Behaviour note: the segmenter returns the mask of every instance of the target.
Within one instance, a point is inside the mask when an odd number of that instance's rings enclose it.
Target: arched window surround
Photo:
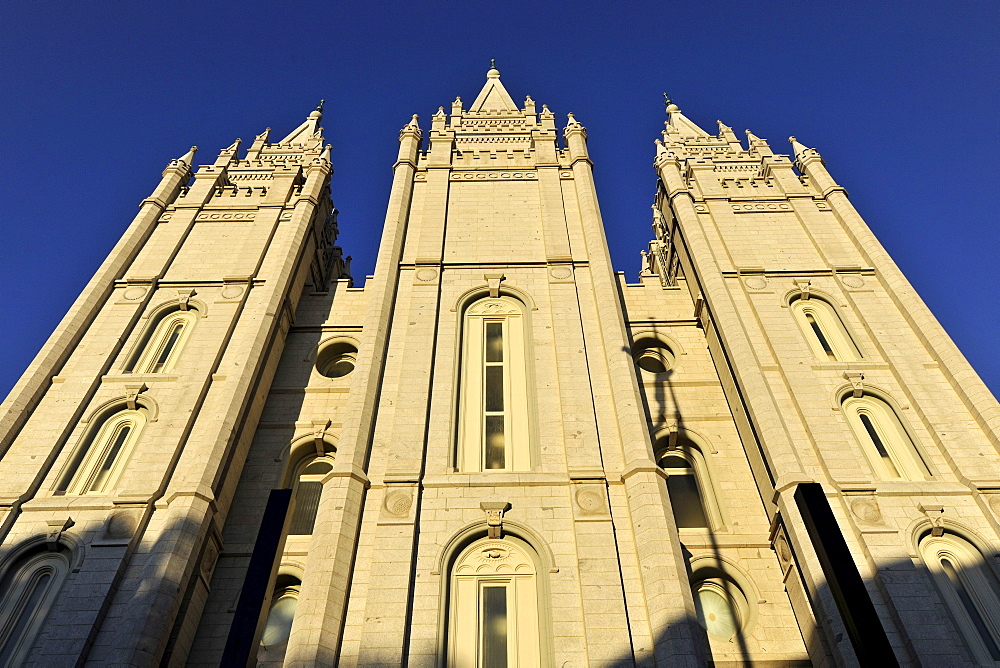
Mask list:
[[[865,357],[857,339],[846,325],[838,307],[833,299],[821,293],[796,291],[787,298],[785,304],[790,310],[808,346],[818,361],[832,363],[861,361]]]
[[[332,437],[323,429],[296,439],[282,452],[283,466],[278,485],[283,488],[291,488],[293,491],[291,504],[289,508],[289,533],[286,537],[285,553],[305,553],[310,545],[315,527],[315,514],[312,520],[312,529],[306,533],[294,533],[297,519],[303,519],[298,514],[298,503],[304,501],[300,496],[302,482],[317,487],[321,495],[323,485],[329,480],[334,471],[336,454],[336,446]],[[306,473],[306,469],[316,463],[327,464],[326,471]],[[320,495],[310,495],[309,505],[317,510],[320,500]]]
[[[311,351],[307,360],[312,363],[311,375],[319,382],[350,382],[354,377],[353,371],[334,377],[323,375],[318,367],[322,357],[326,351],[335,351],[349,358],[356,364],[358,352],[361,344],[358,339],[351,335],[338,333],[323,339]]]
[[[639,375],[640,383],[647,379],[662,379],[669,372],[677,370],[681,363],[681,359],[686,353],[682,346],[673,338],[655,329],[642,329],[631,332],[631,349],[633,358],[640,370]],[[639,358],[644,350],[659,347],[666,347],[668,352],[664,360],[667,371],[659,372],[652,372],[644,368],[639,362]]]
[[[470,290],[460,299],[457,308],[459,335],[456,339],[455,392],[455,429],[452,467],[457,471],[479,473],[529,471],[537,468],[538,456],[536,450],[538,442],[530,311],[534,309],[531,301],[519,291],[505,287],[493,295],[481,288]],[[504,390],[502,411],[488,410],[497,406],[485,406],[487,373],[486,366],[504,366],[502,373]],[[503,362],[487,361],[485,336],[487,332],[486,323],[503,320]],[[487,448],[487,427],[500,420],[502,415],[504,448],[501,467],[494,454],[495,450]],[[494,314],[484,312],[489,304],[506,305]]]
[[[701,502],[707,526],[703,527],[677,527],[681,531],[715,531],[726,530],[726,517],[715,490],[715,478],[709,458],[705,453],[707,445],[704,439],[690,430],[662,430],[655,435],[654,450],[654,460],[667,481],[670,492],[670,467],[665,468],[660,464],[668,457],[678,457],[690,463],[690,470],[682,474],[693,476]],[[677,492],[672,492],[671,497],[672,501]],[[678,511],[674,509],[676,520]]]
[[[914,533],[917,554],[928,570],[937,590],[978,665],[1000,665],[1000,579],[996,570],[985,555],[991,550],[984,551],[972,534],[950,526],[928,527],[926,522],[921,522]]]
[[[136,374],[150,374],[165,373],[173,370],[178,362],[199,318],[205,313],[202,305],[189,302],[186,298],[171,301],[154,309],[147,317],[138,337],[125,359],[126,361],[122,368],[123,373]]]
[[[758,603],[761,599],[760,593],[753,581],[742,569],[725,557],[713,555],[699,555],[691,558],[689,563],[691,587],[696,609],[701,615],[699,600],[699,584],[706,583],[712,592],[730,599],[740,623],[738,628],[731,638],[726,638],[713,634],[707,629],[709,637],[719,642],[728,642],[737,634],[748,635],[754,632],[758,616]],[[699,619],[703,626],[705,620]]]
[[[147,422],[153,421],[146,400],[129,402],[117,398],[97,411],[87,420],[81,421],[84,425],[83,432],[56,480],[53,490],[53,494],[110,494],[116,487]]]
[[[479,544],[507,542],[514,545],[530,558],[534,567],[535,589],[537,600],[537,611],[539,666],[554,666],[552,639],[552,618],[548,603],[550,599],[548,577],[550,573],[558,572],[553,553],[544,540],[528,527],[505,518],[503,522],[503,536],[499,539],[488,539],[485,521],[474,522],[459,530],[445,545],[439,553],[431,574],[440,578],[439,630],[437,634],[439,656],[448,657],[451,639],[454,633],[450,609],[453,605],[452,593],[453,583],[452,572],[455,565],[466,551]],[[447,661],[444,665],[453,665]]]
[[[58,598],[59,593],[72,567],[73,553],[59,542],[54,545],[40,545],[42,537],[27,543],[13,553],[5,560],[0,577],[0,659],[4,665],[19,665],[24,661],[48,615]]]
[[[865,455],[876,477],[887,481],[910,480],[924,480],[934,475],[910,427],[900,412],[898,405],[886,394],[866,384],[862,391],[843,388],[836,393],[838,399],[836,407],[842,412],[856,441]]]

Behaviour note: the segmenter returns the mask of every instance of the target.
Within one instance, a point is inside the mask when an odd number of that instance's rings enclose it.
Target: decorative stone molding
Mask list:
[[[145,383],[138,384],[125,384],[125,401],[129,410],[137,410],[137,401],[138,395],[147,390],[148,388]]]
[[[59,543],[63,533],[75,524],[71,517],[67,517],[63,519],[48,520],[46,523],[48,527],[45,540],[46,544],[48,550],[53,552],[59,550]]]
[[[850,382],[853,389],[852,394],[853,398],[859,398],[863,396],[864,392],[864,379],[865,377],[863,373],[854,371],[843,372],[843,377]]]
[[[502,525],[504,512],[511,508],[510,502],[481,502],[480,507],[485,512],[489,538],[497,539],[502,538]]]
[[[801,299],[806,300],[810,298],[811,281],[807,279],[798,279],[793,281],[799,291]]]
[[[499,298],[499,289],[502,282],[507,277],[502,273],[484,273],[484,278],[487,282],[489,289],[489,296],[492,298]]]
[[[927,517],[932,527],[931,531],[931,535],[938,538],[944,534],[943,517],[945,510],[942,505],[932,505],[918,504],[917,509]]]

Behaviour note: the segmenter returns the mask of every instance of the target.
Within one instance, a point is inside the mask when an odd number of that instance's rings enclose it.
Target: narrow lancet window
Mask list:
[[[671,436],[660,438],[656,443],[657,461],[666,478],[666,484],[676,525],[680,529],[710,529],[719,528],[723,523],[707,463],[701,449],[686,437],[678,435],[674,439],[674,445],[670,444]]]
[[[66,550],[49,551],[32,553],[18,560],[6,574],[0,587],[0,665],[7,666],[21,665],[26,658],[59,592],[60,587],[69,571],[69,554]]]
[[[170,370],[175,364],[195,322],[197,312],[193,309],[183,310],[178,309],[163,313],[156,317],[147,325],[145,334],[140,338],[140,342],[130,356],[124,370],[128,373],[161,373]]]
[[[73,453],[67,466],[64,470],[54,491],[58,494],[80,494],[108,492],[119,479],[147,418],[145,408],[119,410],[97,418],[86,431],[80,444]]]
[[[528,390],[525,339],[525,315],[522,302],[509,297],[479,299],[467,308],[463,320],[463,352],[461,384],[459,390],[458,469],[465,471],[521,471],[530,469]]]
[[[809,346],[817,358],[826,361],[855,361],[861,359],[860,350],[847,330],[833,305],[821,298],[813,296],[808,299],[796,298],[791,302],[791,309]]]
[[[936,585],[959,630],[964,637],[978,665],[992,665],[1000,662],[1000,583],[980,550],[967,540],[957,534],[945,532],[940,535],[926,534],[919,544],[922,559],[930,571]]]
[[[322,480],[333,468],[332,461],[325,458],[312,461],[302,468],[293,489],[293,508],[288,535],[312,535],[323,488]]]
[[[877,396],[865,394],[860,397],[849,396],[843,400],[842,408],[852,429],[876,475],[883,480],[922,480],[929,476],[930,472],[917,450],[908,432],[893,408]]]

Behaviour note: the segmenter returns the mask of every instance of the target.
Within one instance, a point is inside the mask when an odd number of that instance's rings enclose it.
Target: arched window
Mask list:
[[[198,313],[193,309],[182,310],[178,309],[164,311],[150,322],[124,369],[125,373],[158,373],[167,371],[173,367],[185,342],[189,337]]]
[[[670,437],[665,437],[658,440],[656,445],[657,463],[666,475],[667,486],[676,524],[679,529],[696,529],[717,528],[722,525],[722,518],[706,462],[701,449],[686,437],[676,436],[674,445],[670,445]]]
[[[979,665],[992,665],[1000,663],[1000,583],[981,553],[972,543],[953,533],[944,533],[938,537],[929,532],[919,543],[919,551],[958,627]]]
[[[528,382],[524,304],[507,296],[479,300],[469,305],[464,314],[462,371],[460,389],[458,467],[464,471],[487,471],[494,470],[525,471],[530,469]]]
[[[730,641],[745,629],[749,615],[749,605],[743,592],[732,580],[721,573],[696,573],[692,588],[697,616],[701,624],[711,636],[724,641]]]
[[[345,340],[338,340],[322,347],[317,356],[316,363],[316,369],[322,376],[333,379],[341,378],[350,374],[356,367],[358,349],[352,342]]]
[[[300,464],[293,483],[292,514],[288,532],[290,536],[307,536],[312,534],[314,527],[323,486],[322,480],[333,468],[333,457],[328,457],[306,459]]]
[[[675,366],[675,355],[668,345],[656,338],[646,337],[635,341],[633,348],[633,356],[637,365],[643,370],[655,374],[665,373]]]
[[[4,576],[0,589],[0,665],[6,666],[19,665],[25,660],[69,570],[69,555],[67,551],[45,551],[32,552],[17,561]]]
[[[862,357],[859,349],[851,337],[833,305],[821,298],[813,297],[806,299],[797,296],[790,304],[792,312],[813,352],[821,361],[856,361]]]
[[[289,638],[298,600],[301,581],[293,576],[285,574],[279,574],[269,603],[268,612],[261,638],[261,644],[265,650],[275,648],[285,643]]]
[[[922,480],[929,476],[930,472],[919,455],[909,434],[896,413],[886,402],[874,395],[865,394],[860,397],[848,396],[843,400],[842,409],[852,429],[872,467],[878,477],[887,480]]]
[[[74,452],[69,464],[60,477],[55,492],[73,494],[100,493],[108,491],[116,483],[147,420],[147,412],[143,407],[109,412],[94,422],[86,432],[81,443]]]
[[[482,539],[466,547],[454,561],[450,572],[448,614],[449,625],[447,665],[462,668],[469,666],[480,668],[505,668],[519,666],[537,666],[541,664],[537,567],[528,545],[508,537],[503,539]]]

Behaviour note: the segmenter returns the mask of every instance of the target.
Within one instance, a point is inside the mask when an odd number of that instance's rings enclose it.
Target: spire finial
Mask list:
[[[322,113],[324,109],[325,99],[321,99],[319,103],[315,108],[315,111]]]
[[[491,69],[496,69],[495,60],[494,58],[491,58]]]
[[[666,112],[668,113],[680,111],[679,107],[675,104],[667,92],[662,93]]]

